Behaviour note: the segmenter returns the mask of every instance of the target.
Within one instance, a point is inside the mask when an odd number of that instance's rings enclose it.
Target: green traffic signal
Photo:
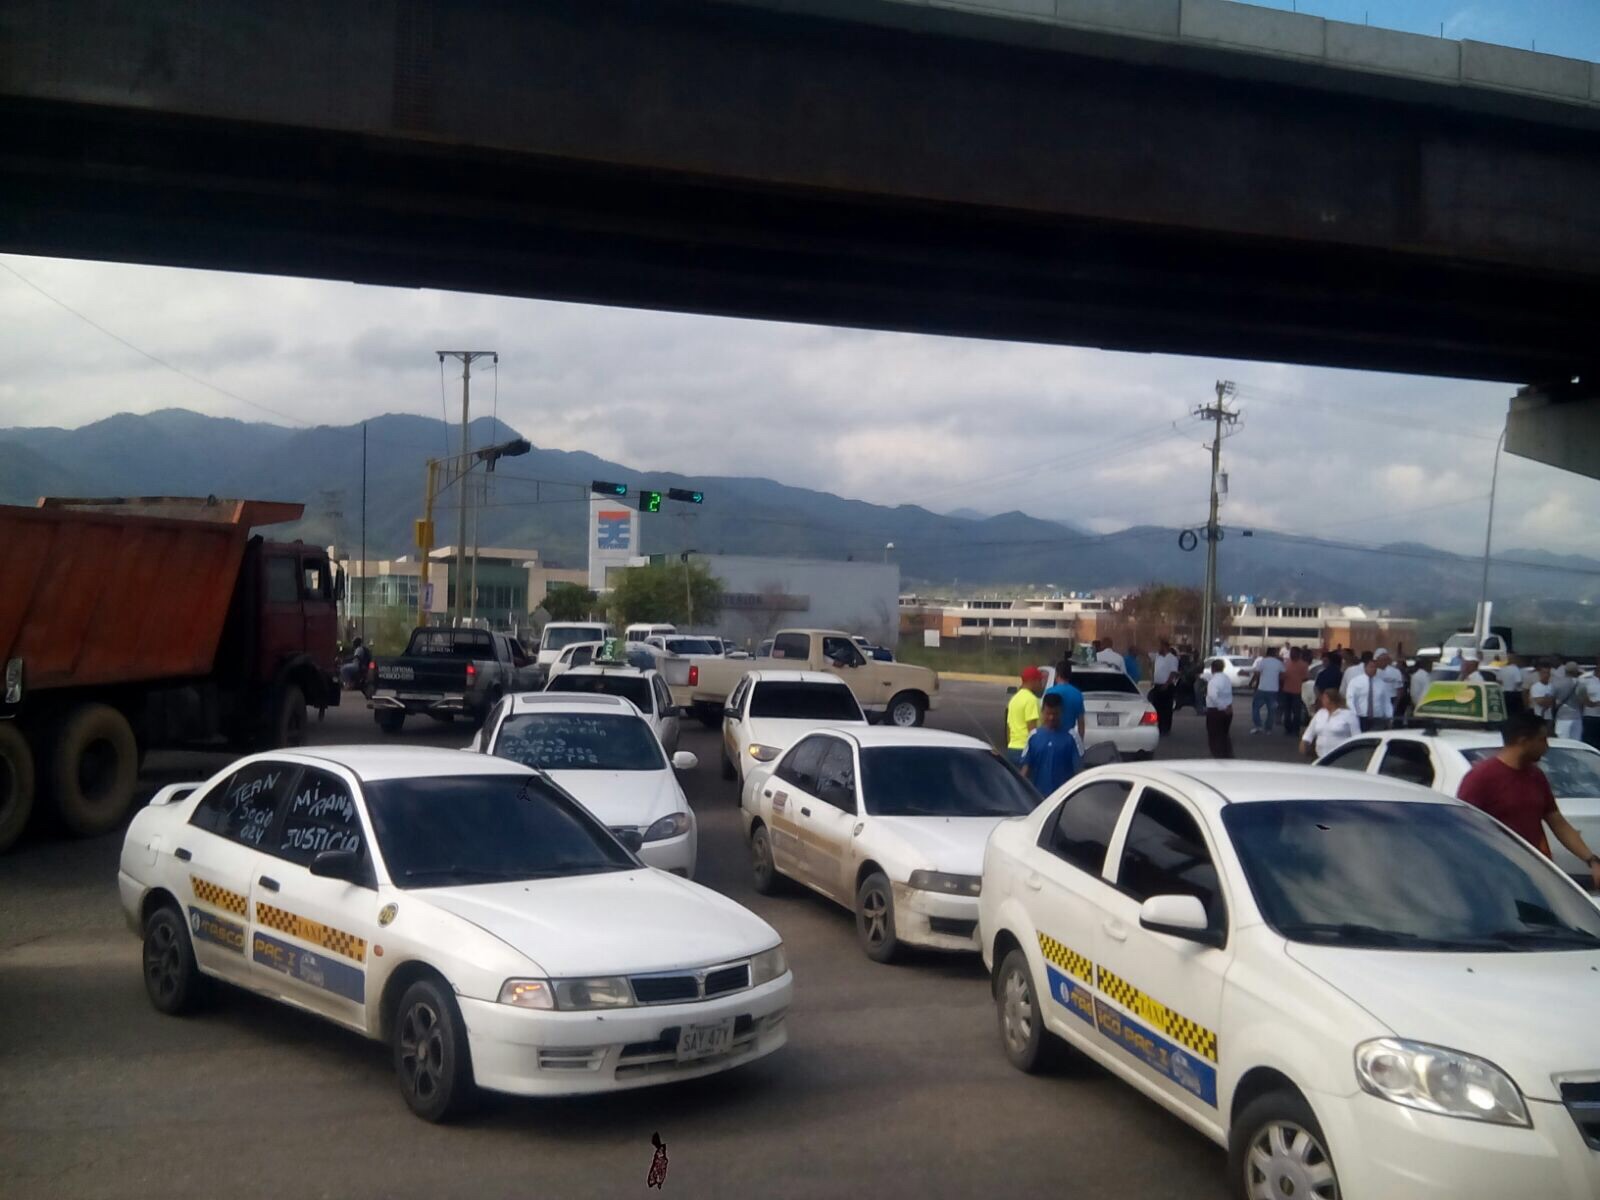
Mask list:
[[[677,501],[698,504],[703,503],[704,496],[701,491],[678,488],[670,488],[667,493],[669,498]]]
[[[618,496],[627,496],[627,484],[596,480],[591,482],[591,491],[596,494]]]
[[[663,501],[663,493],[656,491],[640,491],[639,496],[639,511],[644,512],[656,513],[660,512]]]

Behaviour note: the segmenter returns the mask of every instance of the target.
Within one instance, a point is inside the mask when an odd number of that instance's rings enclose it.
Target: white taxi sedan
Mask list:
[[[741,786],[751,772],[771,763],[801,736],[821,728],[868,724],[865,716],[849,686],[837,676],[823,672],[791,670],[756,670],[746,673],[730,694],[724,709],[722,775],[725,780],[737,780]]]
[[[800,882],[855,912],[860,947],[874,961],[890,962],[902,944],[949,950],[977,950],[978,880],[985,842],[1000,821],[1029,812],[1039,801],[1038,794],[980,739],[922,729],[860,727],[821,731],[804,737],[778,759],[771,772],[754,772],[745,785],[742,807],[757,892],[771,893],[783,876]]]
[[[1411,782],[1454,797],[1469,770],[1480,760],[1498,753],[1504,745],[1500,733],[1483,730],[1442,728],[1432,733],[1419,728],[1368,733],[1347,741],[1317,760],[1317,766],[1367,772]],[[1580,741],[1554,738],[1539,765],[1546,775],[1562,813],[1591,846],[1600,845],[1600,752]],[[1558,867],[1584,882],[1592,879],[1587,865],[1551,837],[1550,848]]]
[[[1148,759],[1153,757],[1160,739],[1156,710],[1125,671],[1092,665],[1073,669],[1070,682],[1083,693],[1085,713],[1081,747],[1085,752],[1096,745],[1110,745],[1122,759]],[[1045,666],[1039,669],[1044,673],[1047,688],[1055,684],[1055,667]],[[1008,699],[1017,689],[1011,686],[1007,691]]]
[[[1548,860],[1485,814],[1414,786],[1366,775],[1262,764],[1180,761],[1162,766],[1106,767],[1079,775],[1029,817],[997,827],[985,858],[979,915],[1003,1050],[1015,1066],[1034,1071],[1063,1040],[1228,1149],[1229,1195],[1277,1200],[1588,1199],[1600,1193],[1600,1028],[1592,1018],[1600,993],[1600,910]]]
[[[477,1088],[521,1094],[560,1095],[632,1088],[718,1072],[768,1055],[783,1045],[793,983],[777,933],[754,914],[713,891],[641,865],[625,845],[547,778],[505,759],[450,750],[358,746],[275,752],[241,759],[205,783],[164,788],[128,827],[119,867],[120,899],[130,924],[143,938],[146,991],[157,1010],[174,1015],[196,1006],[216,978],[304,1009],[391,1046],[402,1097],[418,1116],[442,1121],[468,1108]]]
[[[643,842],[637,854],[647,865],[693,878],[697,855],[697,823],[675,772],[693,770],[699,763],[694,753],[679,750],[668,759],[652,730],[629,700],[607,694],[521,693],[502,699],[468,748],[504,758],[544,772],[618,835],[637,834]]]

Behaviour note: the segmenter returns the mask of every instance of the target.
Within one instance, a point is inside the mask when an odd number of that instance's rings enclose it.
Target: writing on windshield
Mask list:
[[[493,749],[496,756],[544,770],[589,770],[634,771],[664,770],[666,766],[658,741],[644,720],[624,713],[593,714],[537,713],[509,716],[500,727]]]

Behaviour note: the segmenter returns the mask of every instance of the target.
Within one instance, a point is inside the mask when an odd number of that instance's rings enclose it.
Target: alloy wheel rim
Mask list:
[[[1009,1047],[1015,1052],[1020,1053],[1026,1049],[1031,1039],[1033,1026],[1031,1000],[1031,989],[1020,971],[1015,970],[1006,976],[1003,986],[1003,1032]]]
[[[145,951],[145,967],[147,978],[153,990],[163,1001],[170,1000],[178,989],[181,972],[181,957],[179,953],[176,935],[170,923],[163,921],[152,929]]]
[[[866,935],[869,943],[875,945],[882,944],[887,938],[887,922],[888,908],[887,899],[880,890],[875,888],[867,893],[863,901],[863,915],[866,925]]]
[[[767,838],[764,833],[758,833],[754,839],[754,870],[757,878],[765,878],[773,869],[770,856],[770,849]]]
[[[430,1100],[441,1090],[445,1048],[437,1012],[427,1002],[418,1002],[408,1010],[401,1029],[401,1059],[402,1077],[410,1094],[418,1100]]]
[[[1250,1200],[1337,1200],[1339,1193],[1332,1162],[1318,1139],[1300,1125],[1290,1121],[1273,1121],[1263,1127],[1252,1142],[1245,1161],[1246,1193]]]

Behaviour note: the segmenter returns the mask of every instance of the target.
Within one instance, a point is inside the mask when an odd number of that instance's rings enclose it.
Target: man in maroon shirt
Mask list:
[[[1458,797],[1493,816],[1548,856],[1551,852],[1543,830],[1546,824],[1563,846],[1588,865],[1594,887],[1600,891],[1600,856],[1594,855],[1576,829],[1559,812],[1547,776],[1536,766],[1549,747],[1545,722],[1534,713],[1525,711],[1513,715],[1504,723],[1504,747],[1498,754],[1482,759],[1469,772],[1458,789]]]

